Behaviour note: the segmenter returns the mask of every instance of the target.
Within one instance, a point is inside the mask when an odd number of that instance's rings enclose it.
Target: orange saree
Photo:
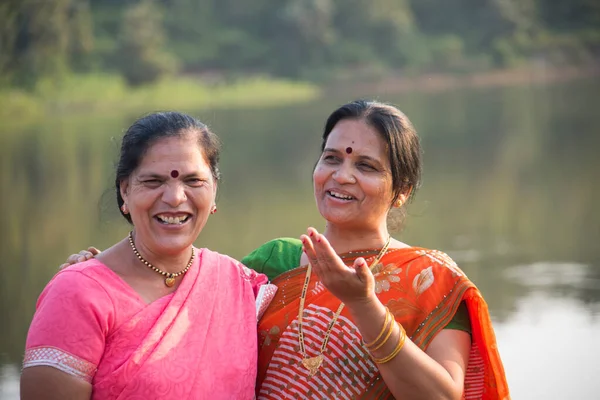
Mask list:
[[[431,341],[453,318],[462,301],[467,306],[471,324],[472,345],[465,380],[464,399],[504,400],[510,397],[486,303],[478,290],[449,257],[442,252],[420,248],[391,249],[374,268],[377,296],[403,326],[411,340],[425,351]],[[299,350],[297,321],[300,295],[306,272],[306,265],[285,272],[272,281],[278,288],[278,292],[259,323],[259,353],[257,391],[258,399],[304,398],[311,399],[335,398],[356,399],[389,399],[393,398],[363,345],[361,336],[345,308],[334,327],[324,355],[324,362],[318,373],[310,378],[302,364]],[[306,298],[303,327],[307,356],[312,357],[318,354],[328,325],[341,302],[326,290],[313,273]],[[359,256],[365,257],[368,264],[380,250],[374,249],[340,256],[348,266]]]

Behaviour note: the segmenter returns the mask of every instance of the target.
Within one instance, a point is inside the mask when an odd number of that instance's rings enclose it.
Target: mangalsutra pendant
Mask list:
[[[165,278],[165,284],[167,287],[171,287],[174,286],[175,282],[175,277],[171,276],[169,276]]]
[[[309,372],[309,377],[311,377],[315,375],[322,364],[323,362],[323,355],[321,354],[319,355],[314,357],[308,358],[303,358],[302,360],[302,364]]]

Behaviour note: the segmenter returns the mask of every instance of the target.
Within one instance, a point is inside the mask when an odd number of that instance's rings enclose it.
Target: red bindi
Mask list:
[[[347,154],[351,154],[353,150],[352,147],[348,147],[347,146],[346,151]]]
[[[172,178],[177,178],[179,176],[179,172],[176,170],[172,170],[170,174]]]

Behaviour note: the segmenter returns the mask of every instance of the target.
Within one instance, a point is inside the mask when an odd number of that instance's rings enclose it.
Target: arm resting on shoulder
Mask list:
[[[91,399],[92,387],[90,383],[49,366],[36,366],[25,368],[22,373],[20,384],[20,395],[21,400],[62,400],[66,399],[73,400],[87,400]]]

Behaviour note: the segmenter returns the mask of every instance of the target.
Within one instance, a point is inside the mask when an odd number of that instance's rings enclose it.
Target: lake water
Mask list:
[[[373,97],[395,103],[411,118],[421,135],[425,152],[424,184],[410,208],[406,227],[396,237],[408,243],[447,251],[481,289],[489,305],[514,399],[592,399],[600,397],[600,218],[600,118],[596,115],[600,100],[600,82],[590,79],[551,85],[449,90],[436,93],[360,93],[361,97]],[[39,293],[68,254],[93,244],[103,249],[125,236],[129,227],[118,218],[111,181],[120,136],[136,115],[56,118],[15,125],[0,121],[0,233],[1,268],[0,291],[0,399],[18,399],[18,376],[26,334]],[[309,224],[323,227],[312,200],[311,171],[319,153],[320,135],[325,118],[336,106],[354,97],[337,93],[311,103],[269,109],[201,111],[195,114],[210,125],[223,139],[222,167],[223,179],[218,200],[219,212],[212,217],[197,243],[239,258],[265,241],[278,236],[299,236]]]

